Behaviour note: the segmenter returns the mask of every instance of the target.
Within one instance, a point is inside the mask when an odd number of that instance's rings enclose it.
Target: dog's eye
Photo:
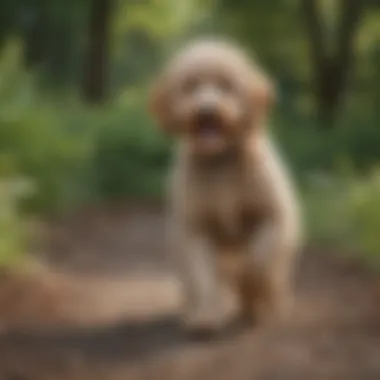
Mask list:
[[[226,78],[220,78],[218,82],[218,87],[219,85],[220,90],[226,93],[229,93],[233,92],[234,88],[232,81]]]
[[[183,83],[182,84],[182,92],[186,94],[190,94],[194,92],[196,89],[198,85],[198,81],[197,78],[193,77],[191,77],[186,79],[185,79]]]

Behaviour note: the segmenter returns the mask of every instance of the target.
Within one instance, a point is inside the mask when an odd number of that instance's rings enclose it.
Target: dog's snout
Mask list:
[[[214,120],[217,115],[217,113],[215,107],[208,105],[200,108],[197,113],[197,116],[199,120],[205,122],[209,121]]]

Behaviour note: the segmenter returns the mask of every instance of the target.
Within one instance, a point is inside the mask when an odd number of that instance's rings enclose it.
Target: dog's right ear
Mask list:
[[[170,132],[170,107],[169,92],[166,79],[162,76],[156,80],[151,89],[149,96],[149,108],[151,113],[157,122],[159,127],[166,132]]]

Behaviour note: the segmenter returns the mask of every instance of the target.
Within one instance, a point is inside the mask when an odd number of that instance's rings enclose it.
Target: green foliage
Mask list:
[[[348,160],[355,169],[356,174],[365,173],[373,167],[380,159],[380,136],[377,119],[372,115],[366,119],[359,118],[353,113],[347,113],[345,117],[336,128],[327,130],[318,125],[314,125],[304,118],[289,118],[282,115],[275,117],[273,121],[273,131],[276,138],[281,145],[293,168],[299,178],[305,178],[310,172],[323,171],[333,175],[340,172],[340,166],[342,162]]]
[[[324,240],[333,241],[354,254],[359,253],[372,265],[380,265],[380,242],[379,238],[380,220],[380,171],[376,169],[366,176],[359,177],[347,172],[343,175],[333,177],[324,175],[313,178],[305,189],[303,199],[307,224],[309,229],[309,234],[312,239],[319,241]]]
[[[21,65],[22,59],[20,45],[15,41],[11,41],[0,58],[0,151],[11,158],[16,172],[33,179],[38,190],[30,200],[32,205],[38,209],[53,207],[66,198],[68,199],[76,169],[80,167],[89,150],[89,140],[84,138],[83,133],[70,127],[70,121],[66,110],[58,109],[49,101],[40,97],[33,82],[34,78],[25,73]]]
[[[5,172],[8,172],[8,160],[4,157],[0,157],[0,231],[0,267],[7,267],[17,265],[25,259],[26,251],[26,232],[25,217],[21,212],[19,208],[20,202],[22,198],[30,194],[31,189],[31,184],[25,180],[14,176],[4,175],[3,171],[5,162]]]
[[[371,173],[371,174],[366,180],[352,181],[347,198],[347,207],[351,217],[350,219],[352,223],[351,229],[351,233],[348,237],[348,241],[357,249],[367,254],[372,263],[380,264],[380,241],[379,237],[380,219],[380,171],[377,169]]]
[[[119,97],[118,102],[101,109],[94,109],[82,106],[76,102],[74,96],[72,101],[41,96],[33,77],[27,74],[22,65],[22,47],[17,40],[9,42],[0,59],[0,151],[10,157],[14,171],[34,180],[36,191],[25,204],[34,211],[52,212],[74,206],[79,203],[104,198],[129,196],[160,195],[169,151],[168,143],[152,124],[147,114],[144,99],[141,93],[126,92]]]
[[[308,233],[310,239],[319,241],[322,240],[338,242],[344,241],[349,234],[350,230],[351,216],[347,206],[348,194],[350,187],[347,180],[342,177],[332,176],[322,172],[309,176],[303,185],[302,200]]]
[[[153,126],[142,106],[130,108],[113,109],[103,118],[104,126],[99,131],[96,141],[93,159],[93,178],[99,197],[125,197],[126,195],[134,197],[156,197],[162,194],[164,178],[170,151],[168,142]]]

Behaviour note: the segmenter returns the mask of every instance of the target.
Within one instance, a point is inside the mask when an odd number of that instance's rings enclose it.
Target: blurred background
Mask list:
[[[380,164],[380,2],[375,0],[74,0],[0,0],[0,265],[5,268],[16,268],[25,261],[37,237],[30,229],[38,219],[51,224],[54,218],[75,214],[69,223],[78,235],[76,239],[91,240],[73,221],[83,220],[78,215],[86,214],[85,225],[96,220],[105,223],[121,204],[146,205],[159,204],[163,198],[164,181],[170,158],[172,143],[158,132],[148,112],[147,97],[152,80],[172,52],[187,40],[204,35],[232,36],[257,58],[277,83],[278,102],[272,114],[271,129],[296,177],[302,199],[310,243],[334,245],[344,252],[352,253],[372,268],[377,268],[380,256]],[[101,248],[96,241],[92,247],[79,248],[87,254],[81,265],[88,266],[94,246],[106,256],[115,248]],[[61,258],[73,251],[69,243],[52,252]],[[128,238],[120,224],[114,221],[107,229]],[[143,228],[141,240],[154,239],[149,227]],[[103,209],[110,205],[114,208],[105,216]],[[128,251],[125,245],[118,252]]]
[[[380,245],[374,246],[380,221],[380,192],[376,180],[376,168],[380,154],[380,107],[380,6],[378,0],[288,0],[255,1],[233,0],[24,0],[2,0],[0,16],[0,174],[4,183],[17,176],[27,182],[29,193],[23,203],[23,212],[50,214],[110,199],[159,199],[162,195],[164,174],[167,168],[171,144],[156,131],[147,110],[147,93],[153,77],[171,53],[186,40],[203,35],[223,35],[233,37],[254,54],[275,79],[278,87],[278,103],[272,117],[272,128],[299,182],[304,195],[312,236],[352,238],[367,251],[379,249]],[[6,194],[2,202],[10,207]],[[14,235],[6,233],[5,241]]]

